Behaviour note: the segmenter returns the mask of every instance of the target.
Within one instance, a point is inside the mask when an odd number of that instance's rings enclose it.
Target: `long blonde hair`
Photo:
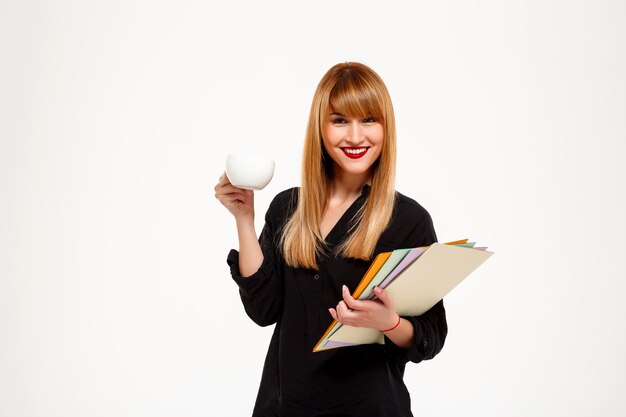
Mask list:
[[[336,253],[346,257],[367,260],[371,259],[377,242],[392,217],[395,196],[396,138],[395,118],[389,93],[381,78],[371,69],[363,64],[353,62],[336,64],[323,76],[314,94],[306,132],[303,157],[301,186],[299,192],[298,205],[283,229],[281,245],[287,265],[318,270],[316,258],[324,252],[325,246],[320,230],[320,224],[328,202],[330,181],[332,173],[332,161],[323,146],[323,127],[328,121],[331,112],[337,112],[350,117],[374,116],[383,126],[385,135],[381,155],[373,166],[371,188],[367,201],[352,219],[350,236],[338,246]]]

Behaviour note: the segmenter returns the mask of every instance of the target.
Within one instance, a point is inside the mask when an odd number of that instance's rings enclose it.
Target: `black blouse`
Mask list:
[[[371,262],[335,256],[333,251],[347,235],[351,220],[367,199],[369,188],[366,184],[360,196],[343,215],[326,238],[327,254],[318,259],[319,271],[287,267],[278,247],[281,228],[295,209],[298,196],[298,188],[283,191],[274,198],[266,214],[266,222],[259,239],[264,256],[260,269],[250,277],[244,278],[239,274],[238,252],[231,249],[227,260],[233,278],[237,284],[245,310],[251,319],[260,326],[276,324],[267,354],[253,416],[360,416],[396,416],[401,417],[412,416],[408,391],[403,381],[405,365],[408,361],[417,362],[432,358],[442,349],[447,333],[447,326],[443,300],[421,316],[403,317],[413,323],[415,336],[412,346],[407,349],[400,348],[385,336],[385,345],[373,344],[338,348],[314,353],[313,348],[333,320],[328,310],[342,299],[341,288],[344,283],[353,293]],[[374,255],[400,248],[409,248],[429,245],[437,241],[430,215],[420,204],[397,192],[392,221],[378,241]]]

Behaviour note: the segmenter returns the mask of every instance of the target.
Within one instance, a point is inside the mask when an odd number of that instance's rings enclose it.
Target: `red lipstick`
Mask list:
[[[343,147],[342,150],[346,156],[352,159],[358,159],[364,156],[367,152],[369,148],[367,147]]]

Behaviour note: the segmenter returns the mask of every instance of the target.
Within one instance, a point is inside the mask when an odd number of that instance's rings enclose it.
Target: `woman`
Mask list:
[[[403,381],[404,364],[432,358],[442,349],[447,332],[445,313],[442,301],[420,317],[401,317],[395,312],[393,300],[382,289],[376,288],[377,301],[360,301],[352,299],[351,295],[377,253],[398,249],[430,245],[437,240],[429,213],[415,201],[394,190],[396,155],[395,121],[390,96],[382,80],[373,70],[360,63],[342,63],[332,67],[321,80],[314,95],[305,140],[301,187],[283,191],[274,198],[266,214],[264,227],[258,241],[254,227],[253,192],[233,187],[224,174],[215,188],[216,197],[235,216],[239,240],[239,252],[231,250],[227,260],[247,314],[260,326],[276,324],[267,355],[253,416],[411,416],[409,393]],[[374,328],[384,333],[385,344],[360,345],[313,353],[312,349],[334,318],[346,325]]]

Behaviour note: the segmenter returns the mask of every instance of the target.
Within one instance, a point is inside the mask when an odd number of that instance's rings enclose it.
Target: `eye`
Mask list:
[[[367,116],[369,117],[367,117],[362,121],[365,123],[375,123],[378,121],[375,118],[371,117]]]
[[[335,118],[337,119],[333,119],[332,122],[334,124],[345,124],[348,122],[345,119],[341,118]]]

